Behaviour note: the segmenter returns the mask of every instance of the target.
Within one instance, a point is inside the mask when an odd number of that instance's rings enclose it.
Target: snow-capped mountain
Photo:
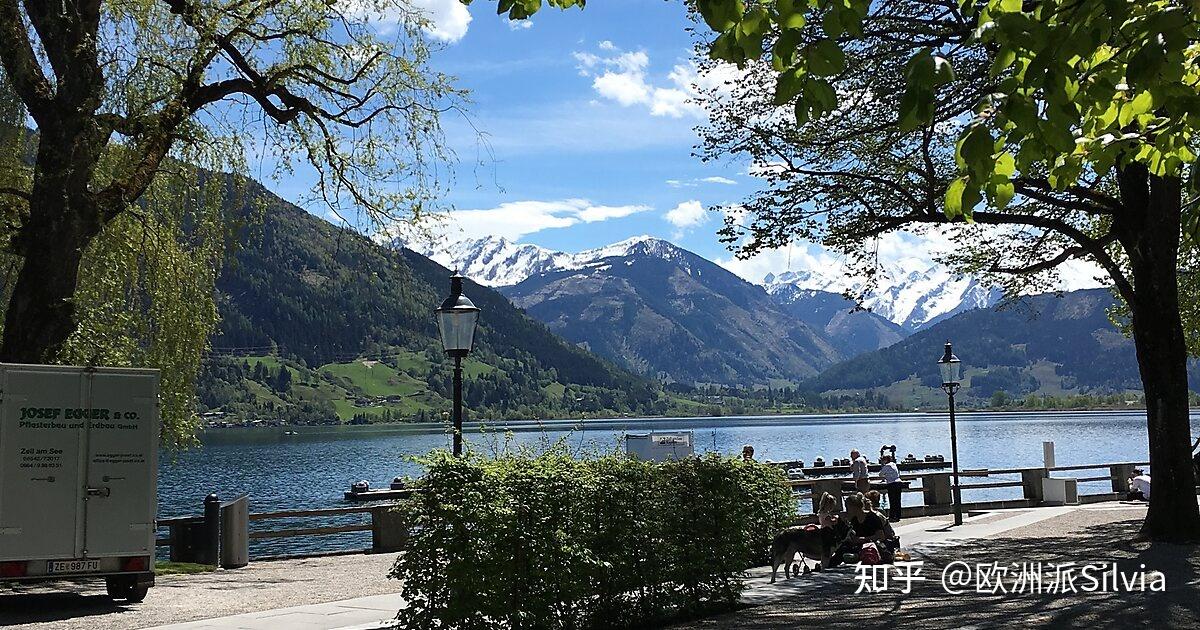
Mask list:
[[[498,287],[513,286],[533,276],[552,272],[583,269],[604,259],[642,254],[658,257],[688,267],[688,253],[667,241],[648,236],[639,236],[606,246],[574,253],[557,251],[531,244],[516,243],[501,237],[490,236],[415,248],[419,252],[483,285]],[[877,286],[863,301],[863,306],[874,314],[898,325],[908,332],[919,330],[960,312],[992,306],[999,302],[1001,295],[998,289],[984,285],[977,278],[955,274],[938,265],[928,266],[912,259],[880,270]],[[847,290],[856,295],[861,287],[860,283],[850,283],[840,274],[826,274],[816,270],[795,270],[766,275],[760,284],[781,304],[812,300],[814,291],[840,294]]]
[[[464,240],[434,247],[420,247],[416,251],[451,269],[455,269],[477,283],[488,286],[512,286],[534,275],[555,271],[582,269],[606,258],[625,257],[636,254],[648,255],[685,264],[686,260],[682,250],[667,241],[644,235],[631,238],[609,245],[572,254],[548,249],[536,245],[515,243],[504,238],[492,236]]]
[[[985,285],[974,277],[955,274],[938,265],[928,267],[913,265],[908,268],[897,266],[880,270],[877,286],[861,301],[864,308],[911,331],[920,330],[955,314],[968,310],[993,306],[1000,301],[1001,293],[998,288]],[[859,282],[848,282],[844,276],[829,276],[816,271],[803,270],[768,274],[761,283],[776,299],[785,304],[804,297],[811,290],[839,293],[849,290],[852,295],[857,295],[863,285]]]

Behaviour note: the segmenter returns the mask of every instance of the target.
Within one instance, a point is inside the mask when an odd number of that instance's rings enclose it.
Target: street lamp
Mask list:
[[[954,521],[956,526],[962,524],[962,507],[959,483],[959,463],[957,453],[957,446],[954,397],[960,386],[961,378],[961,362],[952,352],[952,345],[948,340],[945,345],[944,354],[938,362],[942,380],[942,388],[948,394],[952,456],[953,486]]]
[[[451,278],[451,292],[436,311],[442,345],[446,354],[454,358],[453,403],[453,453],[455,457],[462,455],[462,359],[466,357],[472,348],[474,335],[480,310],[463,293],[463,276],[456,272]]]

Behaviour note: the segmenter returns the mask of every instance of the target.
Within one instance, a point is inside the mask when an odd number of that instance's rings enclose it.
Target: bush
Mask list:
[[[632,627],[734,607],[741,593],[743,569],[765,560],[771,536],[794,515],[794,503],[777,467],[711,455],[659,464],[613,455],[578,460],[560,447],[544,453],[519,452],[490,459],[472,456],[457,460],[441,452],[423,461],[428,469],[423,492],[405,506],[414,529],[406,551],[396,563],[390,576],[403,580],[402,595],[409,605],[398,614],[401,628],[595,628]]]

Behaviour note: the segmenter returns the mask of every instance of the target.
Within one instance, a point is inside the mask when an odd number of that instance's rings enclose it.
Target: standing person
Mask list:
[[[856,449],[850,450],[851,466],[851,476],[853,477],[857,491],[861,493],[865,493],[870,490],[868,466],[866,458]]]
[[[745,462],[749,462],[754,461],[754,449],[751,445],[747,444],[742,447],[742,457]]]
[[[902,493],[904,485],[900,478],[900,472],[893,455],[886,455],[881,458],[880,478],[886,485],[886,489],[889,502],[889,514],[888,521],[893,522],[899,522],[901,518]]]

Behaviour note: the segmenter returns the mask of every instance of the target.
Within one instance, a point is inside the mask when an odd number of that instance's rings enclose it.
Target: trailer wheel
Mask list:
[[[106,578],[106,586],[107,594],[113,599],[118,600],[122,599],[132,603],[137,603],[143,601],[147,594],[150,585],[145,583],[139,583],[136,577],[116,576]]]
[[[136,584],[131,586],[127,592],[125,599],[129,602],[134,603],[138,603],[143,601],[147,595],[149,587],[149,585],[143,584]]]
[[[128,578],[120,577],[106,577],[106,590],[109,597],[113,599],[129,599],[134,586],[134,582]]]

